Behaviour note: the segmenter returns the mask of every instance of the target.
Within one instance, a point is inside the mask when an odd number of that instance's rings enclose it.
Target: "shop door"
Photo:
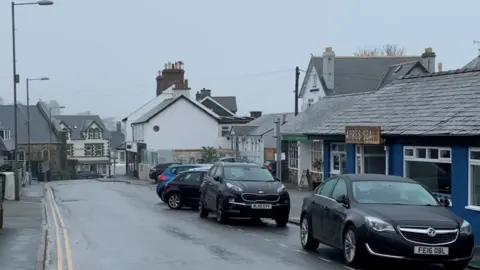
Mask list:
[[[386,166],[386,153],[384,145],[356,145],[356,172],[364,174],[388,174]]]

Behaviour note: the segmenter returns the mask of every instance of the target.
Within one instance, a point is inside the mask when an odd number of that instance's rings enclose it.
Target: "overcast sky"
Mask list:
[[[325,47],[332,47],[337,55],[351,55],[358,47],[377,46],[388,43],[398,44],[405,47],[408,54],[420,55],[426,47],[433,47],[444,69],[458,69],[478,55],[478,47],[472,41],[480,38],[478,27],[478,12],[480,5],[479,0],[445,1],[424,0],[420,1],[406,0],[398,2],[375,0],[362,1],[282,0],[246,0],[242,1],[202,0],[167,1],[153,0],[85,0],[79,1],[59,0],[52,6],[18,6],[16,10],[17,34],[17,71],[21,76],[21,83],[18,87],[18,101],[26,103],[24,78],[50,76],[52,81],[31,83],[31,101],[55,99],[67,108],[63,113],[75,113],[89,110],[104,117],[112,116],[121,119],[155,96],[155,76],[167,61],[183,60],[192,93],[204,87],[212,89],[212,95],[236,95],[240,114],[245,114],[251,110],[261,110],[265,113],[274,112],[293,111],[294,69],[296,65],[303,69],[307,69],[310,53],[321,55]],[[10,2],[2,1],[0,8],[0,95],[8,103],[13,102]]]

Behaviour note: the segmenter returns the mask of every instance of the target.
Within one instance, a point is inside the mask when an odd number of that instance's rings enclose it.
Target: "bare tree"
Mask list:
[[[387,44],[380,47],[371,47],[359,48],[355,53],[354,51],[354,56],[364,57],[375,56],[404,56],[406,52],[405,48],[397,45],[395,44]]]

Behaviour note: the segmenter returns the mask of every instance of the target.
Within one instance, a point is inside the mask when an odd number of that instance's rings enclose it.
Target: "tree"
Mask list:
[[[404,56],[406,51],[404,47],[399,46],[395,44],[386,44],[386,45],[379,47],[371,47],[359,48],[355,53],[354,51],[354,56],[362,57],[377,56]]]
[[[217,157],[217,151],[215,148],[211,147],[202,147],[201,156],[199,161],[201,162],[199,163],[213,163]]]

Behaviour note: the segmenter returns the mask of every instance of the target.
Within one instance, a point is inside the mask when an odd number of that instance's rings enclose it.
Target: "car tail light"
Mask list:
[[[267,166],[267,169],[270,171],[272,171],[272,167],[271,166]]]
[[[159,175],[158,178],[158,182],[164,181],[166,178],[166,176],[162,174],[163,175]]]

